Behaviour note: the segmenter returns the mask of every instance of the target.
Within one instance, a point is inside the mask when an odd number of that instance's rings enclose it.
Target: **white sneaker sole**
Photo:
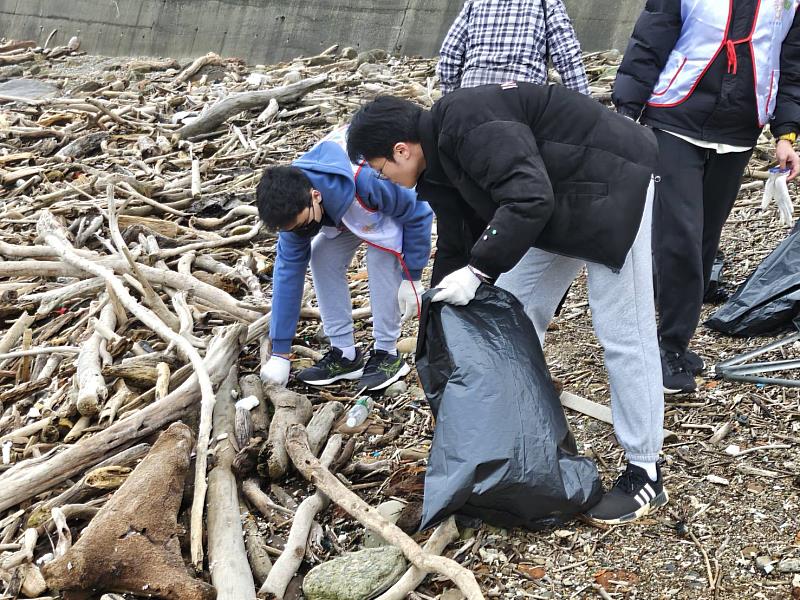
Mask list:
[[[323,386],[331,384],[341,380],[355,380],[360,379],[363,375],[363,368],[349,373],[341,374],[328,379],[314,380],[300,380],[306,384],[316,386]]]
[[[655,511],[669,502],[669,498],[666,488],[660,494],[655,497],[652,501],[646,504],[636,511],[615,519],[601,519],[585,515],[586,519],[593,523],[605,525],[612,525],[629,523],[639,519]]]
[[[696,392],[696,388],[688,391],[679,389],[673,389],[663,386],[663,393],[668,395],[691,394]]]
[[[386,381],[375,387],[368,388],[369,391],[375,391],[382,390],[406,375],[411,371],[410,367],[407,363],[403,362],[403,364],[396,374]]]

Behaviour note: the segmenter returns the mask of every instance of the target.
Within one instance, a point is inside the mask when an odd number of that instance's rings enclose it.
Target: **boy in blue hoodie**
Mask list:
[[[421,274],[430,256],[432,213],[427,203],[417,200],[415,192],[390,182],[366,164],[351,164],[346,151],[346,126],[332,132],[291,165],[266,168],[257,189],[257,203],[260,217],[267,227],[280,230],[273,276],[272,317],[270,327],[273,356],[260,368],[263,381],[286,385],[290,370],[289,353],[299,317],[306,269],[310,265],[324,330],[331,343],[329,352],[316,364],[298,373],[297,378],[310,385],[327,385],[343,379],[360,379],[360,386],[373,390],[383,389],[409,372],[409,367],[395,349],[402,322],[418,312],[422,290]],[[367,262],[375,344],[367,360],[354,342],[351,299],[346,274],[355,252],[362,243],[367,243]]]

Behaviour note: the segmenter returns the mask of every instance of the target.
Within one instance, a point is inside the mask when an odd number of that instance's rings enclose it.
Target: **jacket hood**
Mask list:
[[[350,161],[344,149],[334,142],[326,141],[318,144],[291,164],[301,169],[311,182],[314,189],[318,190],[322,196],[322,204],[327,218],[335,225],[339,225],[343,216],[353,201],[356,192],[354,176]]]

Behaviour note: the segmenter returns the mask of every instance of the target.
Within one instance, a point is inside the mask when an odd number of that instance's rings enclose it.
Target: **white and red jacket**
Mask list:
[[[767,124],[790,131],[797,130],[800,120],[800,30],[798,16],[799,0],[648,0],[645,10],[638,21],[615,83],[613,100],[621,112],[636,116],[644,110],[643,121],[656,127],[715,142],[746,144],[754,142],[761,128]]]

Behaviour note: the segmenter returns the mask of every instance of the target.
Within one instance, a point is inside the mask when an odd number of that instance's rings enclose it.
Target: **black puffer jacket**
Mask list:
[[[440,242],[437,246],[437,259],[457,268],[467,262],[465,240],[475,244],[469,253],[469,264],[493,278],[513,267],[532,246],[606,265],[614,269],[621,268],[638,231],[650,178],[656,163],[657,149],[652,131],[610,111],[592,99],[561,87],[521,83],[511,86],[491,85],[457,90],[435,103],[431,111],[420,114],[419,133],[427,165],[417,189],[438,215]]]
[[[654,107],[645,105],[682,31],[681,0],[648,0],[636,24],[615,81],[612,99],[619,112],[636,118],[642,113],[642,122],[657,128],[712,142],[746,146],[754,145],[760,133],[754,89],[752,58],[747,44],[736,45],[737,73],[728,73],[727,53],[721,51],[687,100],[674,107]],[[791,132],[800,132],[800,11],[797,11],[791,28],[782,46],[780,66],[781,70],[774,114],[770,124],[772,133],[777,136]],[[747,37],[753,26],[758,0],[733,0],[733,9],[728,38],[735,40]],[[724,0],[701,0],[722,4]]]

